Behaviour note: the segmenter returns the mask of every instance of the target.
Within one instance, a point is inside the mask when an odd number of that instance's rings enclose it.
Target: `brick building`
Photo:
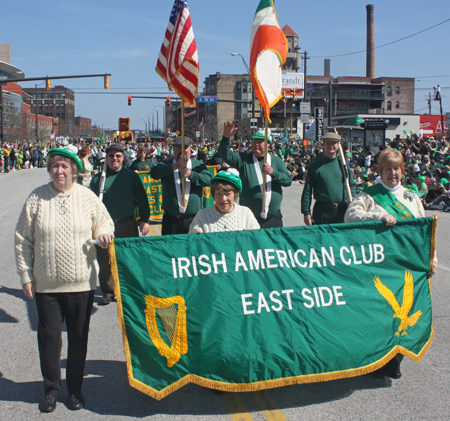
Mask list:
[[[59,118],[59,134],[62,136],[67,136],[74,137],[75,131],[75,104],[74,91],[58,84],[49,91],[47,91],[45,87],[29,88],[24,88],[23,90],[27,95],[24,99],[25,102],[30,105],[32,114],[36,112],[36,105],[38,108],[37,113],[48,117]]]

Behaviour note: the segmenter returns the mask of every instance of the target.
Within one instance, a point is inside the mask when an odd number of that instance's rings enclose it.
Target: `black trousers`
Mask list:
[[[187,217],[182,217],[182,219],[176,217],[176,216],[166,213],[164,213],[162,221],[161,235],[165,235],[186,234],[189,232],[189,228],[195,216],[196,215],[191,215]]]
[[[343,223],[345,214],[348,206],[346,203],[341,203],[337,208],[332,208],[328,206],[316,201],[313,210],[312,216],[314,221],[313,225],[329,224],[338,223]]]
[[[69,394],[80,392],[83,380],[87,349],[89,326],[94,297],[94,290],[89,291],[70,293],[36,293],[35,297],[39,319],[37,335],[41,369],[44,381],[45,393],[59,395],[61,380],[60,362],[62,343],[62,325],[64,321],[67,328],[68,347],[66,375],[67,387]]]
[[[114,295],[114,279],[111,272],[108,249],[104,249],[96,245],[97,249],[97,260],[99,264],[99,280],[101,289],[104,295]],[[115,238],[122,238],[139,237],[139,230],[138,230],[135,218],[133,217],[123,222],[115,223],[115,233],[114,231]]]
[[[270,217],[266,219],[261,218],[260,216],[256,216],[256,218],[261,228],[274,228],[283,227],[283,223],[281,211],[279,209],[275,214]]]

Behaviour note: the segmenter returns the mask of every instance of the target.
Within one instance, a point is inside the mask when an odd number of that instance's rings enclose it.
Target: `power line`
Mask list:
[[[450,21],[450,18],[449,18],[437,24],[425,29],[415,33],[399,39],[376,47],[373,49],[377,49],[391,45],[407,39],[413,37],[422,33],[430,30],[445,23]],[[340,57],[364,53],[368,50],[366,49],[363,50],[355,52],[336,55],[328,56],[309,56],[312,58],[331,58]]]

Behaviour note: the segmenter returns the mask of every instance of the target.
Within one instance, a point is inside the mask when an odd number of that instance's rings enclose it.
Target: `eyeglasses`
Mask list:
[[[123,156],[120,152],[120,154],[108,154],[108,157],[111,158],[121,158]]]

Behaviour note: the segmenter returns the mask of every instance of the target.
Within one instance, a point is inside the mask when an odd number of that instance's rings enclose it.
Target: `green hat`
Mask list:
[[[69,150],[64,148],[56,148],[48,151],[47,156],[47,157],[53,155],[62,155],[67,157],[73,160],[76,164],[79,171],[82,172],[83,170],[83,165],[81,161],[76,154]]]
[[[253,139],[260,139],[265,140],[265,132],[261,130],[257,130],[252,136]],[[272,141],[270,133],[268,133],[268,142],[270,142]]]
[[[424,177],[420,175],[419,174],[418,179],[421,183],[425,182],[425,177]]]
[[[237,187],[239,193],[243,192],[242,191],[242,183],[237,170],[232,168],[226,171],[222,171],[218,173],[211,179],[211,183],[215,182],[216,181],[225,181],[230,183]]]
[[[445,186],[449,185],[450,181],[445,178],[441,178],[440,181],[440,183],[444,186]]]

